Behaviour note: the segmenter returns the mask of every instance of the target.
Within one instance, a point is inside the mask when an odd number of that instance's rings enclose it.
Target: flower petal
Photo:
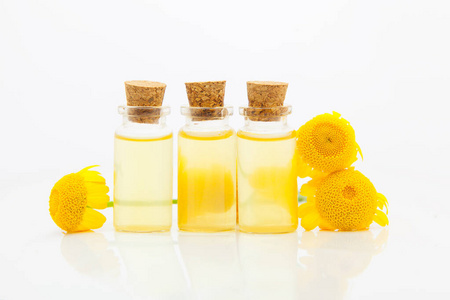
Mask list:
[[[83,218],[80,225],[72,232],[84,231],[92,229],[97,229],[101,227],[102,227],[106,220],[106,217],[102,214],[101,213],[90,208],[86,208]]]
[[[388,200],[387,199],[383,194],[379,193],[377,193],[378,200],[379,199],[381,199],[386,206],[390,205],[389,204]]]
[[[106,181],[105,180],[100,174],[101,173],[95,173],[91,171],[88,171],[84,176],[84,180],[88,182],[99,183],[105,184]]]
[[[307,215],[301,219],[301,225],[304,229],[308,231],[313,229],[317,227],[319,225],[320,221],[320,217],[318,213],[316,212],[312,212],[308,215]]]
[[[312,169],[309,176],[310,177],[314,179],[322,179],[328,175],[327,173],[322,172],[315,169]]]
[[[337,112],[333,111],[333,116],[338,117],[336,118],[340,118],[341,114]]]
[[[360,155],[362,160],[363,160],[363,154],[360,146],[355,142],[355,143],[357,147],[357,153],[358,151]]]
[[[377,193],[377,205],[382,211],[383,207],[386,207],[386,214],[388,214],[388,202],[385,196],[380,193]]]
[[[85,168],[84,168],[78,172],[79,174],[84,173],[90,171],[88,170],[95,167],[99,167],[99,165],[93,165],[89,166]]]
[[[88,195],[99,194],[105,194],[109,192],[109,187],[104,184],[100,183],[89,182],[85,182],[85,185],[87,189],[87,193]]]
[[[381,210],[383,210],[384,207],[386,207],[386,214],[388,214],[388,208],[382,200],[378,199],[377,202],[377,207]]]
[[[315,181],[311,180],[307,183],[302,185],[300,189],[300,194],[308,198],[308,200],[311,198],[313,198],[316,192],[317,187],[315,183]]]
[[[297,174],[300,178],[304,178],[309,177],[311,171],[311,167],[309,167],[305,162],[304,164],[303,160],[299,159],[297,165]]]
[[[110,199],[108,195],[96,195],[94,196],[88,195],[87,200],[87,206],[97,209],[104,209],[107,207],[109,200]]]
[[[315,209],[315,205],[311,203],[304,203],[298,207],[298,217],[301,218],[302,218],[310,213]]]
[[[373,218],[374,221],[381,226],[384,226],[389,225],[389,221],[385,213],[379,210],[377,210]]]

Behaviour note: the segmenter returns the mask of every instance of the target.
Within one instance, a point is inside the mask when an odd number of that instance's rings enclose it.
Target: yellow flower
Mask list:
[[[51,217],[58,227],[70,233],[71,232],[85,231],[102,227],[106,219],[103,215],[94,209],[102,209],[106,208],[110,197],[107,194],[109,190],[105,183],[105,179],[101,176],[99,172],[90,170],[95,165],[85,168],[78,172],[69,174],[61,178],[54,186],[50,195],[49,208]]]
[[[384,227],[389,224],[387,216],[388,210],[387,208],[388,204],[387,200],[382,194],[378,193],[373,185],[368,178],[358,171],[351,168],[333,173],[323,178],[313,179],[301,187],[301,194],[307,197],[307,201],[298,208],[299,218],[301,218],[301,225],[305,230],[312,230],[318,226],[322,229],[329,230],[346,230],[344,231],[367,229],[373,221]],[[384,207],[386,208],[386,213],[382,212]]]
[[[297,132],[297,148],[299,157],[298,162],[298,176],[302,178],[308,177],[315,178],[322,177],[330,173],[350,167],[357,159],[357,151],[362,156],[361,150],[355,140],[355,134],[354,130],[347,120],[340,117],[340,114],[333,112],[333,114],[326,113],[315,117],[299,128]]]

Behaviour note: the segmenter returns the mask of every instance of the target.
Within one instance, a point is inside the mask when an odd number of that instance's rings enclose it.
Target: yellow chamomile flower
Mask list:
[[[301,187],[300,194],[307,197],[306,202],[298,207],[298,215],[301,220],[301,226],[307,230],[312,230],[318,226],[322,229],[327,230],[340,230],[347,231],[367,229],[373,221],[384,227],[389,224],[387,216],[388,210],[388,201],[382,194],[378,193],[373,185],[368,178],[358,171],[351,168],[332,173],[325,177],[313,179]],[[386,213],[382,210],[385,208]]]
[[[306,123],[298,129],[297,134],[298,168],[298,176],[302,178],[308,177],[315,178],[322,177],[330,173],[350,167],[357,159],[357,151],[362,156],[361,150],[355,140],[355,134],[354,130],[348,121],[341,117],[339,113],[333,112],[333,114],[326,113],[315,117]]]
[[[93,166],[89,166],[76,173],[72,173],[64,176],[55,184],[51,191],[49,204],[50,215],[57,226],[69,233],[74,232],[84,231],[101,228],[106,220],[103,214],[93,209],[102,209],[106,208],[110,197],[107,194],[109,190],[105,183],[105,179],[101,176],[99,172],[90,170]]]

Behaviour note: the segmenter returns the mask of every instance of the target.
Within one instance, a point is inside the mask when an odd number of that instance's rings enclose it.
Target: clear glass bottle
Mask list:
[[[297,202],[296,141],[296,132],[287,125],[287,117],[291,112],[291,105],[268,108],[240,107],[240,114],[245,117],[245,126],[237,132],[237,166],[238,188],[238,222],[240,231],[254,233],[285,233],[295,231],[298,225]]]
[[[172,221],[172,199],[173,191],[172,187],[173,175],[173,136],[172,131],[166,124],[165,118],[170,112],[170,107],[119,106],[119,113],[123,115],[123,124],[117,128],[115,133],[114,170],[114,227],[119,231],[143,232],[166,231],[170,230]]]
[[[205,108],[201,107],[182,107],[181,112],[186,118],[186,125],[180,129],[178,137],[178,225],[180,230],[202,232],[210,232],[234,230],[236,222],[236,133],[229,125],[229,117],[233,112],[232,107]]]

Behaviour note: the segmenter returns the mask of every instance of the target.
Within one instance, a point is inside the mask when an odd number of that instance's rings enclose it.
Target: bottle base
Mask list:
[[[242,224],[240,224],[239,229],[239,231],[246,233],[255,234],[280,234],[291,233],[296,231],[298,227],[298,225],[286,226],[270,226],[272,227],[264,226],[242,226]]]
[[[163,232],[167,232],[171,230],[171,226],[150,226],[152,227],[144,226],[115,226],[115,230],[121,232],[141,233]]]
[[[234,226],[232,227],[218,227],[220,228],[214,227],[190,227],[182,226],[184,227],[179,227],[179,230],[182,231],[188,232],[207,233],[224,232],[231,231],[235,231],[236,228]]]

